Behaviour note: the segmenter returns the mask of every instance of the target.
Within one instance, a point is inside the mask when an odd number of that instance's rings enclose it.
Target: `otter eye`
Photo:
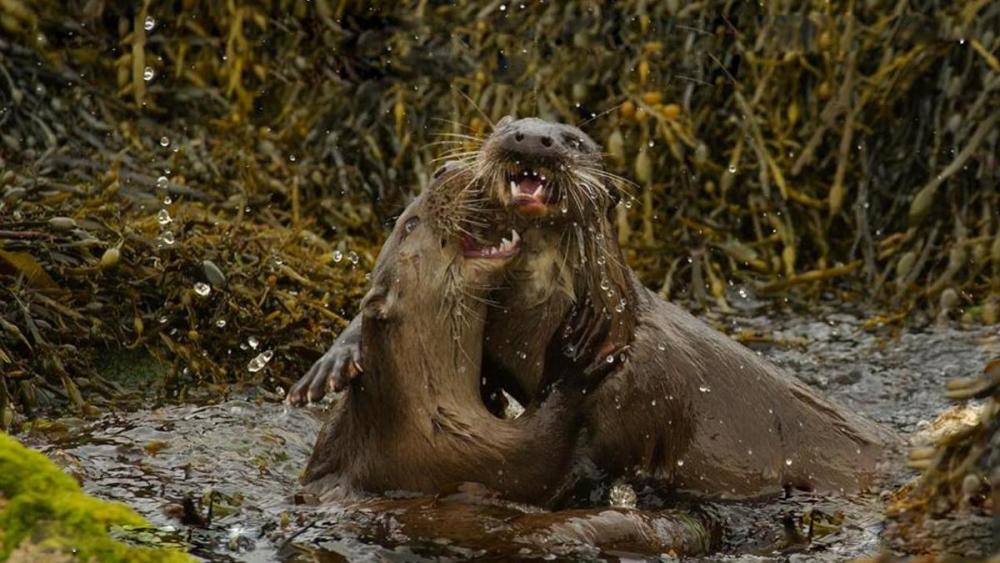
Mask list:
[[[570,134],[563,134],[563,141],[571,147],[576,150],[581,150],[583,143],[582,139]]]
[[[408,234],[412,232],[419,224],[419,217],[414,216],[407,219],[404,224],[404,232]]]

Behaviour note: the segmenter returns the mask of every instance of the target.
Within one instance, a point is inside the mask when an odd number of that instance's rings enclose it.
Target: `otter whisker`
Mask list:
[[[626,103],[624,101],[600,113],[592,115],[591,117],[575,126],[581,129],[586,125],[604,116],[617,110],[622,107]]]
[[[453,161],[462,164],[467,167],[471,166],[470,154],[463,151],[456,151],[454,152],[446,152],[437,157],[431,159],[431,162],[437,163],[442,162]]]
[[[484,140],[480,137],[463,133],[445,132],[434,133],[434,137],[452,137],[461,138],[481,142]]]
[[[457,121],[439,117],[433,117],[429,118],[433,121],[436,121],[455,126],[461,128],[472,130],[470,126],[464,123]]]
[[[475,102],[471,97],[466,94],[456,87],[453,86],[453,91],[457,92],[471,104],[474,109],[486,120],[490,127],[490,129],[495,129],[496,125],[482,109]]]
[[[586,168],[586,167],[581,169],[600,178],[614,182],[617,186],[621,187],[638,188],[638,184],[626,178],[604,170],[596,168]]]

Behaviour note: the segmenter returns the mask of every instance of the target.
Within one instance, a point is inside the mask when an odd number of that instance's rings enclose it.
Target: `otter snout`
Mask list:
[[[568,133],[564,125],[550,123],[536,118],[527,118],[512,122],[501,134],[499,141],[499,147],[511,156],[522,155],[528,160],[543,159],[559,159],[574,151],[580,151],[583,147],[584,140],[575,135]]]
[[[599,146],[579,128],[535,118],[514,119],[508,116],[498,122],[493,132],[483,143],[481,162],[492,177],[497,179],[490,186],[499,201],[512,207],[520,216],[536,219],[563,216],[578,217],[585,213],[582,202],[595,202],[610,191],[605,181],[609,174],[603,171]]]

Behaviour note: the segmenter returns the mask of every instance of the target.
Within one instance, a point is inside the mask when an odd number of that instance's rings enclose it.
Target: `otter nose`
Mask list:
[[[566,149],[561,144],[557,137],[545,131],[533,131],[528,128],[515,128],[504,136],[501,142],[501,148],[513,153],[539,157],[557,157],[564,153]]]

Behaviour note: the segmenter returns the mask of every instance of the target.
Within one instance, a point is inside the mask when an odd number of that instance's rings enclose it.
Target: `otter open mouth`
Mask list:
[[[508,175],[507,179],[513,206],[518,212],[524,215],[532,216],[544,214],[547,208],[555,199],[551,183],[552,173],[544,168],[526,168],[518,172]]]
[[[462,252],[465,257],[476,258],[505,258],[513,256],[519,252],[521,239],[516,230],[511,230],[510,236],[502,238],[500,242],[494,245],[483,245],[472,236],[466,235],[462,240]]]

